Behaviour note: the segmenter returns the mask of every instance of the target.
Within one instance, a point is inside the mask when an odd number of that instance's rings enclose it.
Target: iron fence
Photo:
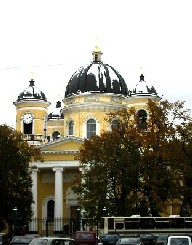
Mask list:
[[[48,218],[33,218],[29,224],[30,225],[26,228],[25,229],[25,233],[34,234],[38,234],[41,236],[53,236],[68,237],[72,236],[73,233],[79,229],[79,222],[77,219],[61,218],[56,218],[52,219]]]

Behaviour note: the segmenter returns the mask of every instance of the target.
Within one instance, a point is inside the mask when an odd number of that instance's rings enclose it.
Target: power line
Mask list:
[[[31,68],[46,67],[62,66],[66,65],[64,64],[48,64],[46,65],[38,65],[24,66],[12,66],[4,67],[0,67],[1,70],[7,70],[18,69]]]

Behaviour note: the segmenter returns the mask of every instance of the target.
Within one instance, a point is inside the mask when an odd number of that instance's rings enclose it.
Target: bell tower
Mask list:
[[[45,140],[46,134],[46,124],[47,120],[48,108],[50,105],[45,95],[40,89],[35,86],[35,82],[32,78],[29,82],[29,86],[22,92],[19,95],[16,101],[12,103],[16,106],[16,130],[21,132],[24,136],[24,140],[25,138],[30,144],[39,145]]]

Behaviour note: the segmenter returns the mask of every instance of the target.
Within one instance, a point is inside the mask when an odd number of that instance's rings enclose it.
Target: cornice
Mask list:
[[[77,168],[75,169],[79,168],[79,161],[74,160],[72,161],[58,161],[54,160],[54,161],[36,162],[34,162],[30,163],[29,167],[33,169],[35,168],[36,169],[41,169],[57,167],[70,168]]]
[[[156,99],[160,100],[161,98],[161,97],[155,94],[133,94],[135,95],[131,95],[131,96],[126,98],[127,101],[135,99]]]
[[[67,155],[71,154],[75,154],[79,153],[79,150],[68,150],[64,151],[56,150],[51,150],[53,151],[47,150],[49,151],[41,151],[41,153],[49,155],[52,154],[56,154],[54,155],[59,154],[66,154],[64,155],[69,154]]]
[[[113,104],[82,104],[84,103],[81,104],[71,105],[63,108],[63,112],[74,110],[88,110],[86,109],[93,110],[104,110],[102,111],[110,110],[114,110],[126,108],[126,105],[120,104],[117,105]]]
[[[34,103],[47,105],[47,106],[51,105],[51,103],[43,100],[33,99],[28,99],[30,100],[25,99],[27,100],[16,101],[12,103],[16,106],[23,104],[34,104]]]

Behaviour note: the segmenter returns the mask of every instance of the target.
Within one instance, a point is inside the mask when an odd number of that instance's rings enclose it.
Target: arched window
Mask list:
[[[55,202],[53,200],[49,200],[47,203],[47,218],[52,219],[54,219],[54,208]]]
[[[28,112],[24,113],[22,117],[23,123],[23,133],[26,134],[32,134],[33,122],[33,116],[31,112]]]
[[[142,109],[140,109],[139,111],[138,109],[136,116],[137,128],[140,129],[147,129],[147,114],[146,110]]]
[[[54,140],[61,138],[60,137],[60,132],[58,131],[54,131],[52,134],[53,141]]]
[[[98,54],[95,54],[95,62],[99,61],[98,60]]]
[[[119,121],[117,119],[114,119],[113,121],[112,119],[111,126],[112,131],[113,129],[117,129],[119,126]]]
[[[74,135],[74,124],[73,120],[70,120],[68,124],[68,133],[69,137],[70,135]]]
[[[23,123],[23,133],[26,134],[32,134],[32,130],[33,126],[32,122],[27,124],[25,123]]]
[[[87,137],[89,140],[92,136],[96,135],[96,121],[93,119],[89,119],[87,122]]]

